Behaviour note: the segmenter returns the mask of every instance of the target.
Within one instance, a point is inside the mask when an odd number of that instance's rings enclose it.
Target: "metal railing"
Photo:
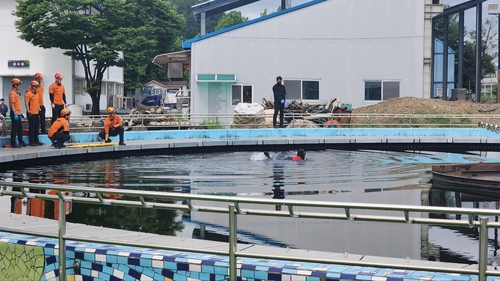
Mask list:
[[[470,115],[464,114],[460,115],[418,114],[320,114],[298,113],[286,113],[285,118],[288,122],[293,123],[292,127],[313,127],[322,128],[329,127],[327,121],[338,120],[341,128],[467,128],[474,128],[480,122],[500,124],[500,115]],[[128,129],[141,130],[180,129],[218,129],[241,128],[272,128],[272,114],[249,115],[217,114],[195,114],[176,112],[169,114],[141,114],[121,115]],[[71,116],[70,123],[72,132],[92,132],[101,130],[106,115],[84,115],[82,116]]]
[[[0,226],[0,230],[12,233],[41,236],[59,239],[59,272],[60,280],[66,280],[66,240],[99,243],[190,252],[224,255],[229,256],[229,266],[230,280],[237,280],[237,257],[284,260],[306,262],[387,268],[478,275],[480,281],[486,281],[486,276],[500,276],[500,271],[488,270],[487,265],[488,237],[488,228],[500,228],[500,222],[489,222],[488,218],[478,216],[500,216],[500,210],[422,206],[313,201],[279,199],[281,200],[270,199],[218,196],[165,192],[96,188],[47,184],[37,184],[10,182],[2,182],[3,186],[17,188],[21,191],[9,191],[5,189],[0,189],[0,196],[14,196],[24,198],[35,198],[58,201],[59,221],[58,236]],[[477,269],[437,266],[430,266],[376,262],[315,258],[295,256],[282,256],[278,254],[266,254],[246,253],[237,249],[237,228],[236,219],[237,215],[245,215],[286,217],[316,219],[381,222],[463,227],[478,227],[480,232],[479,239],[479,264]],[[65,202],[77,202],[89,204],[96,204],[165,209],[183,211],[221,213],[228,214],[229,230],[229,242],[227,251],[205,249],[165,246],[119,241],[112,241],[96,238],[84,238],[66,234]],[[241,205],[278,205],[285,205],[289,212],[274,211],[245,208]],[[449,220],[422,216],[427,213],[444,214],[459,214],[467,216],[468,220]],[[399,212],[401,216],[368,215],[355,214],[359,210]],[[57,195],[30,193],[28,188],[47,190],[57,190]],[[104,194],[126,195],[134,200],[127,200],[105,199]],[[227,207],[201,206],[193,203],[210,202],[227,203]],[[97,198],[78,197],[67,195],[79,192],[95,193]],[[161,203],[150,200],[166,199],[171,202],[182,201],[188,203],[184,205],[173,203]],[[302,207],[312,208],[319,211],[309,212],[302,212],[297,209]],[[329,213],[325,210],[342,210],[342,213]],[[421,217],[410,215],[417,212]]]

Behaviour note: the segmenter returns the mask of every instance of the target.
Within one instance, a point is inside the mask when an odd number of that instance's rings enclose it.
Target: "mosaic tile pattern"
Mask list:
[[[228,280],[228,268],[229,262],[228,257],[215,255],[130,247],[100,244],[96,243],[83,243],[68,241],[66,255],[67,276],[69,281],[128,280],[138,280],[165,281],[169,280],[182,281],[197,281]],[[355,266],[333,265],[247,258],[242,258],[238,260],[237,280],[246,281],[261,281],[265,280],[280,281],[335,281],[361,280],[384,281],[441,281],[448,280],[453,281],[478,280],[476,275],[427,272],[421,271],[385,269]],[[41,265],[28,263],[30,268],[36,268],[40,269],[41,280],[57,280],[59,275],[58,266],[58,247],[56,239],[44,238],[0,232],[0,245],[8,245],[8,249],[19,247],[23,250],[12,252],[19,257],[11,257],[4,264],[23,262],[32,257],[37,260],[42,260]],[[487,281],[496,281],[500,280],[489,276]],[[29,248],[43,249],[43,254]],[[80,264],[79,268],[71,267],[76,263]],[[39,278],[30,278],[31,281]]]
[[[43,247],[39,247],[31,245],[27,245],[17,241],[16,243],[0,242],[0,280],[39,280],[43,273],[45,256],[44,257]]]

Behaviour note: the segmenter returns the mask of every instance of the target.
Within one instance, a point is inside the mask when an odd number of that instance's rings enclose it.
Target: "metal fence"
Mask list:
[[[308,114],[302,113],[298,114],[286,113],[285,118],[290,127],[301,128],[307,127],[312,128],[470,128],[477,127],[478,123],[500,124],[500,115],[447,115],[425,114]],[[178,111],[171,114],[143,114],[121,115],[127,129],[139,131],[144,130],[179,129],[218,129],[241,128],[272,128],[273,114],[247,115],[219,114],[191,114]],[[82,116],[71,116],[70,122],[72,132],[91,132],[101,130],[106,115],[84,115]],[[331,125],[333,120],[339,121],[339,125]]]
[[[440,207],[336,202],[327,202],[296,200],[280,200],[237,197],[202,195],[179,193],[98,188],[44,184],[36,184],[9,182],[2,182],[3,186],[11,187],[20,191],[8,191],[4,188],[0,190],[0,196],[4,195],[28,198],[37,198],[59,202],[59,234],[55,236],[24,231],[13,228],[0,228],[3,231],[14,233],[59,238],[59,268],[60,280],[65,280],[66,276],[66,240],[113,244],[140,247],[224,255],[229,256],[229,266],[230,280],[237,280],[237,257],[243,257],[265,259],[272,259],[333,264],[414,270],[468,274],[479,276],[479,281],[485,281],[487,276],[500,276],[500,271],[488,270],[487,265],[488,237],[488,228],[500,228],[500,222],[489,222],[488,218],[478,216],[500,216],[500,210]],[[237,249],[237,226],[236,219],[237,215],[288,217],[312,219],[362,221],[464,227],[479,227],[479,264],[477,269],[473,269],[439,266],[427,266],[407,264],[400,264],[332,259],[310,258],[295,256],[266,255],[251,253],[246,253]],[[220,251],[205,249],[171,247],[129,242],[103,240],[98,238],[86,238],[66,235],[66,225],[65,202],[71,202],[94,204],[128,206],[198,212],[206,212],[227,214],[229,226],[229,242],[227,251]],[[441,214],[458,214],[467,216],[467,220],[450,220],[428,217],[428,213]],[[256,205],[275,205],[278,204],[288,207],[288,212],[252,209]],[[401,215],[364,215],[355,213],[362,210],[367,210],[383,212],[399,213]],[[58,195],[41,194],[28,192],[30,188],[46,190],[56,190]],[[104,194],[127,195],[128,200],[105,199]],[[95,193],[98,198],[76,197],[70,195],[81,192]],[[202,206],[203,202],[224,202],[228,207]],[[303,212],[298,209],[311,208],[315,211]],[[330,213],[326,210],[341,210],[337,213]],[[184,201],[186,205],[176,204],[176,201]],[[171,203],[164,203],[166,199]]]

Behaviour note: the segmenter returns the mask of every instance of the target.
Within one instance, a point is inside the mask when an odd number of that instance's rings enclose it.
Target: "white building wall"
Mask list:
[[[2,92],[0,95],[7,100],[9,92],[11,88],[10,80],[15,77],[20,78],[23,82],[21,89],[23,95],[29,84],[33,79],[35,73],[40,71],[45,77],[43,84],[45,89],[44,96],[46,107],[51,105],[48,92],[49,85],[54,81],[54,74],[59,71],[66,77],[63,82],[68,92],[72,87],[72,64],[70,58],[63,55],[63,51],[59,49],[45,49],[36,47],[25,41],[19,38],[20,34],[16,29],[14,23],[16,19],[12,14],[17,4],[14,0],[0,0],[0,33],[2,38],[0,46],[0,88]],[[8,68],[8,60],[29,60],[30,64],[29,68]],[[73,103],[71,95],[67,95],[67,103]],[[48,118],[52,115],[51,110],[47,110]],[[23,102],[23,112],[26,112],[25,107]]]
[[[237,83],[250,83],[254,86],[253,93],[255,102],[264,98],[272,100],[272,89],[276,76],[280,75],[285,79],[304,79],[320,81],[320,101],[338,97],[343,102],[352,103],[353,107],[367,106],[377,101],[364,101],[364,80],[393,80],[400,81],[400,96],[422,97],[423,87],[424,0],[400,0],[396,1],[380,0],[329,0],[320,3],[195,42],[191,43],[191,85],[194,113],[207,113],[207,104],[202,102],[208,88],[201,83],[196,83],[196,74],[237,74]],[[228,98],[226,106],[231,107]]]

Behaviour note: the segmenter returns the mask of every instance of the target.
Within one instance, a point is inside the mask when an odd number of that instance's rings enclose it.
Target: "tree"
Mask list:
[[[178,14],[174,5],[166,0],[128,0],[127,12],[133,16],[133,20],[127,20],[124,24],[128,29],[129,43],[123,46],[124,55],[125,59],[124,63],[125,89],[132,90],[142,86],[144,82],[151,80],[157,80],[162,81],[166,79],[165,71],[152,63],[152,60],[156,55],[173,51],[177,51],[181,49],[180,31],[185,24],[185,20],[182,15]]]
[[[243,17],[240,11],[234,10],[233,10],[223,16],[222,17],[218,22],[216,28],[216,30],[222,29],[231,26],[244,22],[248,21],[248,17]]]
[[[170,18],[164,14],[160,21],[155,16],[148,17],[149,22],[141,27],[135,22],[145,14],[136,14],[143,1],[138,0],[17,0],[18,5],[13,15],[18,17],[16,27],[21,34],[21,39],[43,48],[58,48],[65,50],[64,54],[82,63],[85,75],[86,89],[92,100],[92,114],[100,114],[99,103],[101,95],[101,85],[105,71],[112,66],[125,67],[122,51],[129,52],[128,57],[132,63],[140,63],[147,59],[151,62],[151,57],[147,58],[148,54],[140,51],[137,55],[129,53],[143,48],[147,49],[158,44],[158,27],[155,23],[165,24]],[[166,0],[151,0],[147,3],[157,5],[153,8],[147,7],[142,8],[158,9],[165,6]],[[175,22],[164,27],[167,31],[162,38],[173,36],[172,32],[177,23]],[[154,27],[154,37],[149,36],[151,27]],[[165,13],[171,13],[170,8]],[[137,72],[141,72],[140,68]]]

